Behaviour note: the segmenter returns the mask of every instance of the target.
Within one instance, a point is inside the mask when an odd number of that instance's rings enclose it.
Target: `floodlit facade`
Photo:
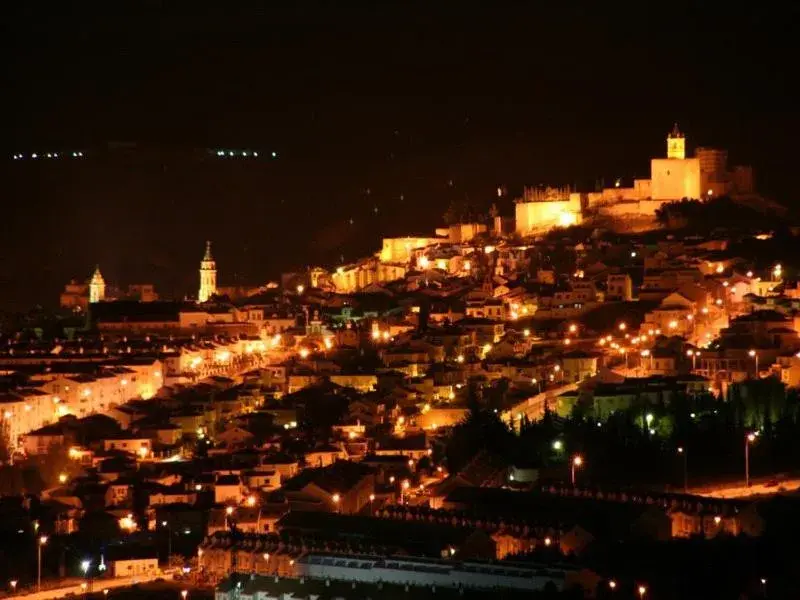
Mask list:
[[[217,293],[217,274],[216,265],[211,252],[211,242],[207,241],[204,256],[202,260],[199,272],[200,278],[200,283],[198,295],[198,301],[202,303],[207,301]]]

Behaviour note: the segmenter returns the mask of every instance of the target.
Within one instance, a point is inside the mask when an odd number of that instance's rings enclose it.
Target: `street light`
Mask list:
[[[749,488],[750,486],[750,476],[749,453],[749,449],[751,443],[755,442],[756,438],[756,434],[750,431],[745,437],[745,471],[746,487]]]
[[[557,451],[561,451],[563,448],[563,444],[562,440],[553,440],[552,446],[553,450]]]
[[[637,590],[640,598],[644,598],[646,594],[647,590],[646,586],[642,585],[639,585]]]
[[[188,590],[185,589],[180,592],[180,593],[183,600],[187,600],[186,599],[188,595]]]
[[[612,591],[616,589],[617,585],[616,581],[612,579],[608,581],[608,586]]]
[[[37,591],[41,591],[41,563],[42,547],[48,542],[48,536],[43,535],[38,538],[37,551],[38,549],[37,556],[38,557],[37,564]]]
[[[167,531],[168,537],[168,547],[167,564],[169,565],[171,554],[172,535],[171,528],[166,520],[165,520],[160,523]]]
[[[81,569],[85,578],[87,578],[86,587],[88,587],[89,578],[89,574],[91,566],[91,560],[86,559],[81,562]]]
[[[410,483],[407,479],[402,481],[401,486],[401,504],[405,504],[405,491],[409,489],[410,485]]]
[[[340,494],[336,493],[332,495],[332,498],[333,502],[336,507],[336,512],[339,513],[340,511],[340,504],[341,498]]]
[[[11,591],[12,596],[15,593],[18,582],[17,580],[11,580],[10,579],[9,584]]]
[[[696,370],[696,363],[697,357],[701,356],[700,355],[700,351],[696,351],[691,349],[687,351],[687,356],[691,357],[692,361],[692,371]]]
[[[684,494],[688,493],[688,451],[684,446],[679,446],[677,449],[678,454],[682,455],[683,459],[683,468],[684,490]]]
[[[755,349],[751,349],[748,353],[750,357],[755,359],[755,362],[756,378],[759,378],[759,357],[757,352]]]
[[[576,469],[581,467],[583,463],[583,459],[579,454],[573,457],[571,464],[571,482],[574,487],[576,483]]]

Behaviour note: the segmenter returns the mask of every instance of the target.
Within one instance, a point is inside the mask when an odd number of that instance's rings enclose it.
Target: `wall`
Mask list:
[[[515,207],[516,225],[516,232],[522,235],[529,234],[534,231],[559,226],[581,223],[581,206],[579,194],[571,194],[569,200],[538,202],[518,202]]]
[[[399,238],[384,238],[380,255],[381,262],[408,262],[413,254],[413,250],[423,248],[429,245],[437,243],[443,240],[438,238],[418,237],[403,237]]]
[[[698,199],[702,197],[700,174],[700,163],[697,158],[683,160],[673,159],[651,159],[651,187],[653,200],[679,200],[684,197]]]

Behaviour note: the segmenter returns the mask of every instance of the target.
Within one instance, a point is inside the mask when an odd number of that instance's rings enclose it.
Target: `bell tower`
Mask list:
[[[105,290],[106,284],[97,264],[89,283],[89,303],[96,303],[105,300]]]
[[[200,279],[200,285],[198,295],[198,300],[200,303],[205,302],[214,295],[216,294],[217,288],[216,277],[217,273],[216,269],[216,265],[211,252],[211,242],[207,240],[206,245],[205,253],[201,263],[199,271]]]
[[[680,131],[677,123],[675,123],[672,131],[668,134],[667,141],[667,158],[674,159],[685,159],[685,136]]]

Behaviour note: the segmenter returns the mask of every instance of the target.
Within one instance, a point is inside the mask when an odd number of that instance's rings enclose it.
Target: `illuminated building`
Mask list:
[[[105,300],[105,291],[106,285],[98,265],[96,267],[89,284],[89,303],[96,303]]]
[[[601,215],[618,217],[627,216],[653,216],[663,203],[684,199],[708,199],[725,195],[753,194],[753,177],[751,167],[737,166],[729,170],[727,164],[727,151],[718,149],[697,147],[693,158],[686,158],[686,138],[676,124],[667,137],[666,158],[651,158],[651,171],[649,179],[634,179],[631,185],[624,185],[618,179],[614,186],[587,195],[588,209],[596,209]]]
[[[546,231],[555,227],[565,227],[580,224],[581,220],[581,195],[573,192],[570,187],[560,188],[552,188],[548,187],[543,189],[537,188],[525,188],[522,199],[517,200],[515,208],[516,226],[516,232],[521,235],[529,235],[533,233]]]
[[[204,256],[202,260],[199,272],[200,278],[200,285],[198,295],[198,302],[202,303],[207,301],[217,293],[217,274],[216,265],[211,252],[211,242],[207,241]]]

